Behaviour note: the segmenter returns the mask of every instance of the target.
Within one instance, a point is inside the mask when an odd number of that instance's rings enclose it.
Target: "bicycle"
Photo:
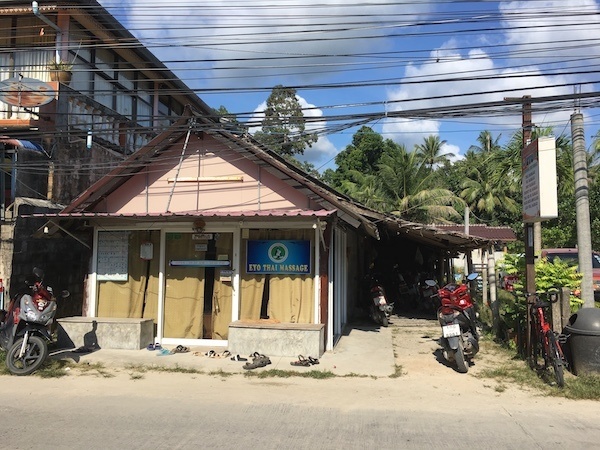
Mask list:
[[[533,303],[529,306],[530,310],[530,329],[531,345],[529,357],[532,369],[539,368],[538,359],[543,356],[544,365],[542,369],[546,370],[551,367],[554,372],[554,376],[559,387],[564,387],[564,368],[567,364],[558,336],[552,329],[546,318],[546,310],[559,299],[556,292],[548,292],[549,301],[542,301],[537,293],[527,293],[526,297],[534,297]]]

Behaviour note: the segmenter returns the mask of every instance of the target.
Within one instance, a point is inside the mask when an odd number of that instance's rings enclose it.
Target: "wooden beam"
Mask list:
[[[198,183],[207,182],[243,182],[243,175],[237,175],[235,176],[219,176],[197,177],[186,177],[172,178],[168,178],[168,183],[179,182],[194,182]]]

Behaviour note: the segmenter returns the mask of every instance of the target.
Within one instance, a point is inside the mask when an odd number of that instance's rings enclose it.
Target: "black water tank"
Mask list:
[[[568,348],[572,365],[572,372],[577,375],[595,375],[600,374],[600,308],[583,308],[570,317],[568,324],[562,332],[568,336]]]

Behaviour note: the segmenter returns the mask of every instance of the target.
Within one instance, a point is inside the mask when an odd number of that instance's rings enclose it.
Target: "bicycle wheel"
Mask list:
[[[564,387],[564,373],[563,358],[561,349],[557,341],[556,337],[552,331],[547,331],[548,346],[547,353],[553,367],[556,381],[559,387]]]
[[[537,326],[536,322],[532,319],[530,329],[530,347],[529,360],[530,368],[537,369],[538,365],[538,360],[541,351],[540,338],[537,331]]]

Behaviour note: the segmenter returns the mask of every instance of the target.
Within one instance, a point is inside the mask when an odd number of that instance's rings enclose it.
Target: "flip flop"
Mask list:
[[[309,355],[308,360],[311,363],[309,364],[315,365],[319,364],[319,360],[316,358],[310,357]]]
[[[238,355],[232,356],[230,359],[233,361],[246,361],[249,359],[241,357],[238,353]]]
[[[216,355],[217,358],[226,358],[230,356],[231,356],[231,352],[230,352],[227,350],[223,351],[223,352]]]
[[[165,356],[173,354],[168,350],[167,349],[163,349],[161,348],[157,354],[157,356]]]
[[[304,358],[302,355],[299,355],[297,361],[293,361],[289,363],[293,366],[310,366],[311,364],[309,360]]]
[[[151,343],[151,345],[150,343],[147,347],[147,350],[152,351],[156,350],[155,349],[155,345]]]

